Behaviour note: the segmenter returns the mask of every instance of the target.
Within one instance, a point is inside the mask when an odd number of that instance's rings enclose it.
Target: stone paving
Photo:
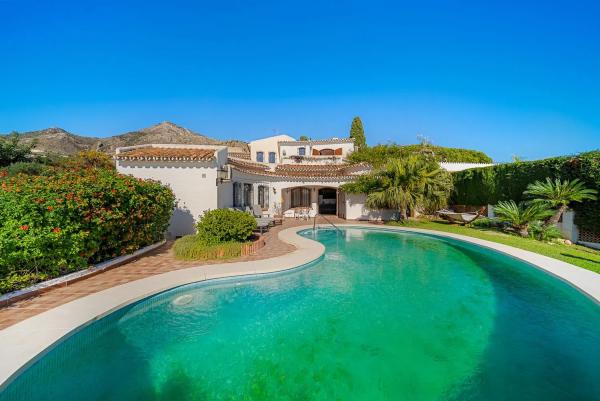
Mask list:
[[[183,261],[175,259],[171,248],[172,241],[138,259],[126,264],[74,283],[67,286],[54,288],[34,297],[22,300],[8,306],[0,308],[0,330],[33,316],[81,297],[115,286],[140,279],[174,270],[183,269],[195,266],[222,263],[259,260],[279,256],[291,252],[295,249],[292,245],[285,243],[278,238],[278,232],[286,228],[303,225],[312,224],[312,221],[290,219],[286,219],[282,225],[271,228],[265,235],[266,245],[255,254],[228,260],[219,260],[206,262],[200,261]],[[335,224],[352,223],[332,216],[327,218]],[[317,223],[326,223],[320,217]]]

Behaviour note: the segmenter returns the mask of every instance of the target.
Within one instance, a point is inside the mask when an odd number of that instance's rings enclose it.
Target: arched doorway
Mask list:
[[[335,215],[337,212],[337,190],[334,188],[321,188],[318,192],[318,208],[320,214],[331,214]]]

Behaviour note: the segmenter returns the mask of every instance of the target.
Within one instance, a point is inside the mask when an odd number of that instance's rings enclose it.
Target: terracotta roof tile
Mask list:
[[[357,165],[343,164],[278,164],[273,171],[268,165],[255,162],[230,157],[229,162],[236,170],[251,174],[279,177],[310,178],[342,178],[346,179],[354,177],[356,174],[350,171],[356,169]]]
[[[159,161],[207,161],[215,159],[215,149],[189,148],[149,148],[140,148],[116,154],[115,158],[119,160],[136,160]]]

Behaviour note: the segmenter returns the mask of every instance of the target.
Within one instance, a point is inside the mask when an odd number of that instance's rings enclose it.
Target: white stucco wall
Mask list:
[[[390,210],[372,210],[365,207],[364,203],[366,199],[366,195],[362,194],[345,194],[346,202],[346,219],[351,220],[366,220],[370,221],[377,220],[389,220],[397,216],[398,211]]]
[[[249,142],[250,154],[251,160],[257,162],[256,156],[257,152],[262,151],[264,154],[264,163],[268,163],[268,156],[269,152],[274,152],[276,156],[276,163],[280,163],[280,159],[278,143],[281,141],[291,141],[296,140],[288,135],[277,135],[274,136]]]
[[[159,181],[172,189],[178,201],[178,205],[173,214],[167,234],[169,238],[194,233],[196,220],[204,211],[218,208],[217,167],[217,162],[161,162],[127,161],[117,160],[117,171],[121,173],[144,179],[151,179]]]
[[[564,238],[570,240],[574,243],[578,243],[579,233],[577,226],[574,224],[575,212],[570,209],[563,214],[561,222],[557,223],[557,226],[561,232]]]
[[[440,167],[445,170],[450,172],[454,172],[461,171],[469,169],[485,167],[489,167],[495,165],[492,163],[472,163],[450,162],[440,162]]]

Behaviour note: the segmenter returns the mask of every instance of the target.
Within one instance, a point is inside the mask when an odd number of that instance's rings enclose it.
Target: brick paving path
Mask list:
[[[22,300],[8,306],[0,308],[0,330],[33,316],[81,297],[118,285],[174,270],[209,264],[259,260],[279,256],[293,251],[296,247],[279,240],[277,233],[283,229],[301,225],[311,224],[313,221],[286,219],[282,225],[271,228],[265,235],[266,244],[256,254],[224,261],[220,260],[207,262],[199,261],[183,261],[175,259],[171,248],[173,243],[168,243],[138,259],[126,264],[71,284],[67,286],[54,288],[34,297]],[[332,216],[327,218],[335,224],[352,223]],[[325,223],[324,219],[319,219],[317,223]]]

